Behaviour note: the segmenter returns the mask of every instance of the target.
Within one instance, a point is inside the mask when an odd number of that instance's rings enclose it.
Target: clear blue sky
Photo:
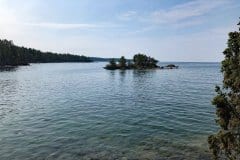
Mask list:
[[[240,0],[197,0],[193,1],[185,0],[0,0],[0,38],[12,40],[18,45],[36,48],[44,51],[65,52],[76,54],[83,54],[87,56],[110,57],[118,57],[123,55],[130,59],[134,54],[139,52],[148,54],[156,58],[161,61],[220,61],[223,57],[221,53],[226,46],[227,34],[230,31],[237,30],[238,17],[240,16]]]

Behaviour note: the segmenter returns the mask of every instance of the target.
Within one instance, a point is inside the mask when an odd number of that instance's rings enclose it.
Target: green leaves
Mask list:
[[[124,56],[123,56],[119,59],[119,63],[117,65],[115,61],[111,60],[110,60],[109,64],[105,67],[103,68],[111,70],[118,69],[147,69],[158,68],[157,63],[158,61],[151,57],[147,56],[143,54],[136,54],[135,56],[134,54],[133,61],[135,63],[133,63],[130,61],[128,61],[128,64]]]
[[[155,68],[157,67],[157,63],[158,61],[151,57],[146,56],[145,54],[139,54],[141,53],[134,55],[133,59],[135,67],[140,69],[151,68]]]
[[[119,60],[119,64],[120,68],[125,68],[126,66],[126,60],[124,56],[122,56]]]
[[[225,59],[222,62],[222,72],[224,76],[223,82],[223,86],[222,90],[218,85],[216,88],[217,96],[213,99],[212,103],[216,108],[216,114],[218,118],[216,121],[220,126],[220,130],[214,135],[209,136],[208,141],[209,147],[212,152],[214,159],[221,159],[240,160],[240,32],[230,32],[228,42],[228,48],[225,49],[223,53],[225,55]]]

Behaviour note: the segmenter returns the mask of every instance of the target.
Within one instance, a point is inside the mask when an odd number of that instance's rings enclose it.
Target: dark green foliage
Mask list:
[[[119,69],[118,65],[116,63],[115,59],[110,59],[108,66],[107,64],[105,68],[104,66],[105,69],[112,70]]]
[[[128,65],[126,65],[126,60],[124,56],[122,56],[119,60],[119,66],[120,68],[124,68]]]
[[[89,57],[89,59],[95,62],[108,62],[112,59],[111,58],[107,58],[95,57]]]
[[[135,63],[133,63],[130,61],[129,60],[127,64],[127,61],[123,55],[119,60],[119,63],[117,64],[114,62],[113,64],[111,60],[110,63],[104,68],[107,69],[111,70],[118,69],[148,69],[159,68],[159,66],[157,66],[157,62],[159,62],[153,58],[147,56],[143,54],[136,54],[135,56],[134,54],[133,61]]]
[[[110,65],[114,67],[116,67],[116,63],[115,59],[111,59],[110,61]]]
[[[143,54],[136,54],[135,56],[134,54],[133,60],[135,67],[139,69],[154,68],[158,67],[157,66],[157,63],[158,61],[151,57],[149,57]]]
[[[127,63],[127,68],[134,68],[134,65],[130,59]]]
[[[15,45],[14,45],[12,41],[4,40],[0,40],[0,66],[5,66],[9,65],[11,66],[26,65],[30,63],[39,63],[58,62],[91,62],[91,61],[88,57],[75,55],[65,54],[59,54],[48,52],[43,52],[31,48],[19,47]]]
[[[208,140],[210,147],[210,149],[214,155],[214,159],[221,159],[240,160],[240,32],[229,32],[228,46],[223,53],[225,55],[225,59],[222,62],[222,72],[224,76],[223,83],[223,87],[221,88],[217,86],[216,88],[217,96],[213,99],[213,103],[216,107],[216,113],[218,118],[216,121],[220,128],[219,132],[217,134],[209,136]]]

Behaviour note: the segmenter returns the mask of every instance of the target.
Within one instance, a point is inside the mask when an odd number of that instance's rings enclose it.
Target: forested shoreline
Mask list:
[[[81,55],[82,56],[77,55],[67,54],[63,54],[48,52],[44,52],[32,48],[20,47],[14,44],[13,41],[5,40],[7,39],[1,40],[0,38],[0,65],[1,67],[8,66],[12,66],[27,65],[30,63],[48,63],[67,62],[92,62],[92,60],[88,57]]]

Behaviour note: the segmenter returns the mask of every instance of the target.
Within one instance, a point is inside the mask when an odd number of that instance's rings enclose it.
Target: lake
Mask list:
[[[208,152],[207,137],[218,129],[215,123],[215,109],[210,103],[215,94],[215,85],[221,84],[220,63],[173,63],[179,65],[179,69],[167,70],[141,70],[111,71],[102,69],[106,63],[100,63],[64,63],[34,64],[0,72],[0,156],[0,160],[41,159],[120,159],[156,159],[160,160],[197,159],[208,159]]]

